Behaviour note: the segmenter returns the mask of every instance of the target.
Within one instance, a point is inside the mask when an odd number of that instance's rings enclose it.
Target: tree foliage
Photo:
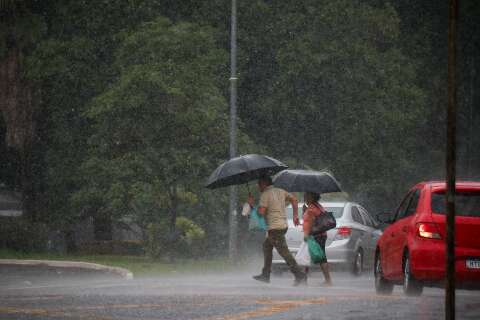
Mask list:
[[[414,179],[418,148],[423,148],[422,142],[417,140],[418,133],[424,122],[422,115],[426,107],[425,94],[417,84],[416,66],[403,54],[399,41],[399,17],[389,4],[376,8],[362,2],[353,1],[295,1],[281,20],[271,20],[264,31],[276,46],[272,65],[275,70],[253,105],[246,106],[243,115],[256,119],[250,122],[250,130],[281,157],[293,157],[297,165],[319,169],[328,168],[338,176],[347,190],[362,200],[368,199],[373,202],[386,197],[393,198],[399,191],[397,186],[404,186]],[[277,7],[278,12],[285,9],[284,4]],[[405,171],[412,174],[400,174]]]
[[[84,169],[86,180],[80,194],[88,194],[99,203],[103,211],[120,216],[133,213],[137,221],[143,226],[158,219],[163,213],[172,217],[170,226],[174,227],[179,205],[190,206],[196,202],[196,193],[206,172],[212,168],[211,162],[224,157],[226,141],[227,121],[225,116],[226,102],[219,89],[217,74],[224,67],[226,54],[215,46],[212,30],[187,23],[172,24],[167,18],[160,18],[152,22],[145,23],[136,30],[121,35],[121,43],[115,54],[115,63],[118,77],[106,91],[95,98],[86,112],[87,117],[92,121],[94,133],[90,139],[90,157],[85,160]]]
[[[4,112],[0,120],[1,150],[0,182],[10,187],[28,186],[25,181],[33,182],[28,192],[36,218],[53,226],[68,229],[84,217],[91,216],[103,223],[126,219],[137,222],[145,231],[149,223],[165,226],[174,236],[177,217],[186,217],[201,226],[214,251],[224,247],[227,236],[226,192],[204,190],[203,183],[210,172],[228,156],[228,52],[230,44],[230,2],[218,0],[52,1],[0,1],[0,65],[6,65],[14,47],[21,53],[21,66],[16,77],[33,99],[32,124],[17,126]],[[410,185],[423,179],[443,179],[446,92],[447,24],[446,4],[435,1],[287,0],[283,1],[249,0],[238,2],[239,153],[265,152],[295,167],[331,170],[350,195],[373,211],[391,209]],[[468,178],[478,176],[479,170],[479,83],[479,3],[471,0],[462,2],[459,45],[459,174]],[[25,134],[29,129],[36,135],[24,154],[10,139]],[[18,97],[8,101],[13,106],[23,104]],[[19,107],[10,114],[28,114]]]

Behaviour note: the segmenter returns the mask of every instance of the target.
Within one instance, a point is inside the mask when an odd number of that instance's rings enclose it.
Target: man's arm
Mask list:
[[[291,203],[293,211],[293,221],[295,226],[298,226],[300,223],[298,215],[298,201],[294,195],[289,193],[287,197],[287,200]]]

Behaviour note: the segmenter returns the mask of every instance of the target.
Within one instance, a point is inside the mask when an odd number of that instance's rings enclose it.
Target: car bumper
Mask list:
[[[446,273],[446,256],[445,243],[441,240],[428,240],[418,239],[410,248],[411,265],[412,273],[416,279],[426,281],[441,281],[445,279]],[[480,249],[455,247],[455,278],[458,283],[467,282],[476,282],[480,283],[480,268],[471,268],[467,267],[467,260],[480,260]]]
[[[328,262],[332,264],[348,264],[348,265],[352,264],[355,256],[355,243],[350,239],[346,239],[344,240],[339,240],[331,242],[326,248],[326,253]]]
[[[353,242],[349,239],[345,239],[331,242],[326,248],[326,254],[327,260],[329,264],[346,264],[350,265],[352,263],[355,256],[355,248]],[[273,259],[272,263],[277,265],[286,263],[274,248],[273,255]],[[289,251],[291,252],[294,258],[299,248],[295,247],[289,247]]]

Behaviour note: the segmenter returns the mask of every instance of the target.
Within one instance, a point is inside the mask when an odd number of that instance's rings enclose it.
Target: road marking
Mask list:
[[[168,308],[172,306],[171,302],[162,304],[112,304],[92,306],[75,306],[53,309],[30,308],[6,307],[0,306],[0,314],[18,314],[40,316],[46,316],[68,318],[83,318],[99,320],[126,319],[130,319],[131,318],[120,317],[98,316],[90,314],[84,315],[78,314],[78,311],[89,311],[117,309],[155,309]],[[212,303],[194,303],[189,306],[199,306],[212,305]],[[42,297],[32,297],[32,300]],[[58,298],[53,296],[50,298]]]
[[[140,309],[145,308],[149,309],[158,308],[164,308],[166,304],[116,304],[114,305],[87,306],[69,307],[58,309],[39,309],[41,308],[30,309],[10,307],[0,307],[0,314],[20,314],[38,316],[47,316],[67,318],[67,317],[86,318],[101,320],[109,320],[113,318],[106,316],[99,317],[94,315],[84,315],[72,314],[72,312],[79,311],[90,311],[110,309]],[[268,300],[256,300],[257,304],[267,306],[256,310],[230,315],[222,316],[211,318],[213,320],[242,320],[256,317],[269,316],[274,314],[288,311],[292,309],[307,305],[315,305],[327,303],[325,298],[317,298],[319,299],[299,300],[284,300],[280,301]]]
[[[104,316],[99,317],[94,315],[86,315],[72,314],[72,312],[79,311],[85,311],[87,310],[92,311],[96,310],[117,309],[134,309],[151,308],[149,309],[158,308],[164,308],[165,304],[162,305],[158,304],[115,304],[113,305],[87,306],[72,307],[68,307],[57,309],[43,309],[37,308],[33,309],[12,307],[0,307],[0,314],[19,314],[39,316],[47,316],[67,318],[67,317],[84,318],[102,320],[109,320],[113,319],[112,317]]]
[[[260,305],[265,305],[268,307],[264,307],[251,311],[244,312],[236,314],[212,317],[206,320],[244,320],[257,317],[267,317],[279,313],[286,312],[299,307],[310,305],[320,305],[329,303],[334,301],[354,299],[365,299],[365,298],[373,300],[392,300],[401,299],[402,297],[398,295],[385,296],[373,294],[366,295],[364,294],[348,294],[350,295],[334,296],[329,296],[328,299],[324,297],[315,299],[301,300],[272,300],[268,299],[258,300],[255,302]]]
[[[325,304],[326,302],[326,298],[316,298],[318,299],[300,300],[286,300],[282,301],[266,299],[262,300],[257,300],[256,302],[257,304],[268,305],[289,304],[297,306],[309,305],[316,304]]]
[[[333,296],[331,297],[337,300],[342,300],[361,299],[382,300],[396,300],[405,298],[406,297],[396,294],[388,295],[368,294],[364,294],[358,293],[360,294],[345,294]]]
[[[10,300],[17,301],[28,301],[47,300],[55,300],[62,299],[65,297],[61,295],[45,295],[47,296],[43,296],[25,297],[2,297],[1,300],[4,301],[12,301]]]
[[[5,287],[0,290],[6,292],[12,290],[24,290],[43,289],[47,289],[68,288],[66,289],[73,288],[80,289],[84,288],[88,289],[93,288],[100,288],[112,286],[112,287],[121,286],[129,286],[129,284],[118,284],[118,285],[107,280],[108,281],[98,281],[93,284],[97,284],[96,286],[92,286],[92,282],[87,284],[83,283],[61,284],[38,285],[34,285],[17,287]]]
[[[151,308],[162,308],[166,306],[165,304],[117,304],[113,305],[106,305],[94,306],[90,306],[72,307],[67,309],[72,310],[97,310],[114,309],[112,308],[119,309],[130,309]]]
[[[263,317],[270,316],[275,314],[285,312],[302,306],[309,305],[317,305],[326,303],[326,298],[317,298],[319,299],[299,300],[285,300],[281,301],[267,300],[257,300],[256,303],[262,305],[266,305],[268,306],[251,311],[244,312],[236,314],[221,316],[210,318],[208,319],[215,320],[243,320],[258,317]]]
[[[23,314],[27,315],[44,316],[59,316],[63,315],[60,311],[60,313],[56,311],[52,311],[45,309],[35,308],[37,309],[21,309],[13,307],[0,307],[0,314],[4,313],[5,314]]]

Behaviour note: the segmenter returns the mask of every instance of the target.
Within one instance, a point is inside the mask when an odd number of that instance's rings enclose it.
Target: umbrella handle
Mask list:
[[[254,199],[252,194],[248,188],[248,199],[252,198],[253,199]],[[250,203],[250,205],[253,209],[254,205]]]

